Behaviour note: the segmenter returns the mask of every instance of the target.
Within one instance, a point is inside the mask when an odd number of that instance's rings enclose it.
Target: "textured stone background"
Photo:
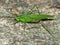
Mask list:
[[[60,43],[60,8],[59,10],[60,6],[60,0],[0,0],[0,45],[59,45]],[[14,25],[15,21],[14,18],[6,17],[7,16],[15,17],[16,16],[9,13],[14,11],[11,10],[14,9],[18,9],[20,13],[21,14],[26,13],[35,5],[37,5],[39,8],[40,13],[45,14],[55,15],[54,16],[54,17],[56,20],[51,21],[47,21],[43,22],[44,26],[48,28],[46,29],[50,29],[48,30],[54,35],[55,39],[44,29],[40,23],[35,24],[33,23],[34,24],[29,24],[27,23],[24,27],[24,23],[21,22],[17,23]],[[37,11],[33,11],[32,13],[37,13]],[[34,10],[36,9],[35,7]],[[25,30],[24,28],[25,26]]]

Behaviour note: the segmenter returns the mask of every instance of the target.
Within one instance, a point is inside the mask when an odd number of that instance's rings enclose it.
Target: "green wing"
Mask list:
[[[53,16],[45,14],[30,14],[28,15],[24,15],[21,17],[29,17],[35,19],[49,19],[53,18]]]

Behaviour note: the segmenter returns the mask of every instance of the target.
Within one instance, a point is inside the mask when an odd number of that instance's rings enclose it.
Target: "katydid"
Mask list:
[[[27,23],[39,23],[41,21],[53,20],[53,18],[54,16],[46,14],[26,14],[24,15],[18,16],[15,18],[16,22],[22,22],[26,24]],[[40,24],[44,27],[42,28],[45,28],[48,33],[54,37],[46,27],[42,24]],[[24,26],[25,26],[25,25],[24,24]],[[25,30],[25,27],[24,28]]]
[[[45,14],[27,14],[19,16],[18,16],[15,18],[17,22],[21,22],[19,21],[26,23],[39,23],[37,22],[42,21],[46,20],[44,21],[49,20],[53,20],[53,16]]]

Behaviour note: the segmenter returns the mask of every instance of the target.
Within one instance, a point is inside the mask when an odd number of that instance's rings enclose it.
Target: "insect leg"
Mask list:
[[[45,30],[54,38],[55,38],[51,32],[48,30],[51,30],[47,28],[46,25],[41,22],[40,23]]]

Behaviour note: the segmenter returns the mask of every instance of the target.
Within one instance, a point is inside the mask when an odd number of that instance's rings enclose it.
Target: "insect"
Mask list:
[[[25,14],[18,16],[19,15],[19,11],[17,9],[13,9],[13,11],[16,15],[15,19],[17,21],[15,22],[19,22],[30,23],[39,23],[40,21],[44,21],[53,20],[53,16],[52,15],[42,14],[31,14],[33,13],[29,14],[30,13],[26,14]]]
[[[39,23],[41,21],[49,21],[54,20],[53,17],[55,16],[44,14],[23,14],[25,15],[17,16],[15,19],[18,24],[18,22],[22,22],[26,24],[27,23]],[[43,27],[43,29],[44,27],[46,31],[55,38],[51,33],[44,25],[44,24],[41,23],[41,24]],[[24,26],[26,27],[25,24]],[[25,29],[25,28],[24,27],[24,29]]]
[[[21,22],[19,21],[26,23],[39,23],[41,21],[53,20],[53,16],[45,14],[27,14],[19,16],[18,16],[14,19],[18,22]]]
[[[16,9],[11,10],[16,14],[15,20],[18,22],[31,23],[37,23],[41,21],[44,21],[53,20],[53,16],[51,15],[44,14],[40,14],[39,11],[38,12],[39,14],[31,14],[33,13],[29,14],[30,13],[26,14],[25,14],[18,16],[19,15],[19,11]],[[33,9],[35,6],[34,4],[34,6]],[[36,8],[38,9],[37,6]]]

